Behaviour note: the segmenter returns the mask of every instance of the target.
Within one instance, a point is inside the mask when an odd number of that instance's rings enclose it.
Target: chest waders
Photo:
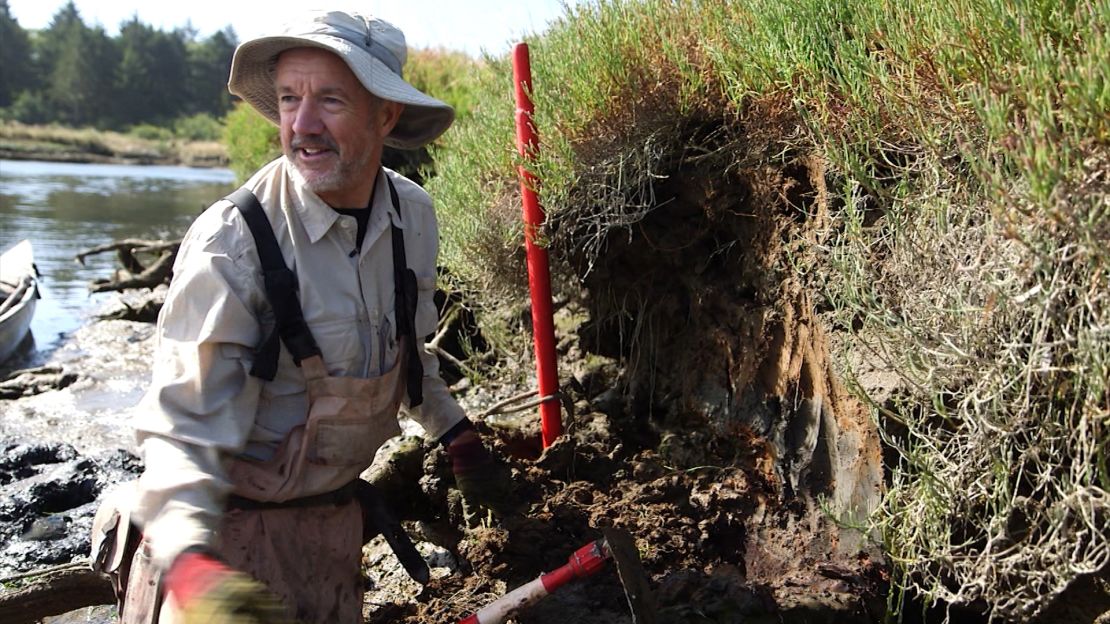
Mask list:
[[[407,267],[402,231],[391,222],[397,328],[399,355],[393,368],[372,379],[328,376],[320,350],[307,325],[298,299],[296,274],[287,267],[268,218],[253,193],[241,188],[225,198],[240,210],[254,238],[264,276],[264,288],[275,317],[274,328],[258,348],[250,374],[270,382],[276,375],[281,343],[304,372],[309,405],[304,423],[291,429],[271,460],[261,462],[237,457],[230,462],[229,473],[233,487],[213,548],[231,566],[263,582],[289,609],[296,621],[314,624],[353,624],[362,622],[361,550],[365,517],[361,507],[374,493],[357,476],[369,466],[382,442],[401,432],[395,417],[407,389],[410,407],[421,405],[423,369],[417,351],[415,328],[417,289],[415,273]],[[121,624],[178,624],[178,612],[172,598],[162,595],[161,570],[154,563],[149,543],[129,520],[129,502],[135,497],[134,481],[102,503],[93,528],[93,567],[109,575],[119,603]],[[399,524],[386,540],[403,561],[402,549],[428,570]],[[399,218],[402,209],[394,186],[387,176],[391,201]]]
[[[401,432],[396,417],[403,392],[407,389],[410,406],[421,405],[423,369],[417,351],[415,331],[417,288],[415,273],[407,267],[402,230],[391,222],[397,338],[401,352],[394,367],[375,378],[329,377],[319,348],[305,322],[298,297],[296,274],[287,267],[269,221],[253,193],[243,187],[226,198],[239,208],[254,238],[263,270],[265,291],[275,316],[275,327],[259,346],[250,374],[269,382],[276,375],[280,344],[284,344],[305,376],[309,407],[305,423],[291,429],[272,459],[262,462],[236,457],[230,469],[234,495],[254,502],[285,503],[300,499],[339,494],[372,462],[376,450],[386,440]],[[396,214],[401,215],[400,203],[392,181],[386,178]]]

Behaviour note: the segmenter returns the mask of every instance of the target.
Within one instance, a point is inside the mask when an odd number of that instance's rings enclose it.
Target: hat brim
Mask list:
[[[371,54],[341,38],[321,34],[313,35],[263,37],[242,44],[235,50],[228,85],[229,91],[247,102],[275,125],[280,125],[274,77],[274,63],[279,54],[292,48],[313,47],[331,51],[343,60],[366,89],[381,98],[402,103],[405,107],[397,124],[385,140],[386,145],[404,149],[416,149],[433,141],[450,127],[455,117],[454,109],[446,103],[425,94],[412,86]]]

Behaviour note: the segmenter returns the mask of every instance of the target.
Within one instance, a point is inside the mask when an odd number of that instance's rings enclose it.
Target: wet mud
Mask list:
[[[733,449],[702,449],[696,466],[680,467],[671,456],[659,452],[638,423],[590,410],[590,401],[578,401],[583,411],[570,434],[533,459],[520,457],[519,431],[482,427],[486,439],[495,440],[496,453],[514,469],[517,496],[525,504],[521,513],[465,531],[428,531],[428,526],[451,524],[445,517],[426,517],[409,527],[414,535],[437,538],[457,569],[445,568],[422,593],[414,583],[394,575],[385,579],[401,592],[392,602],[379,591],[367,605],[367,622],[455,622],[511,590],[566,563],[572,552],[600,537],[607,526],[631,533],[657,607],[658,622],[872,622],[881,618],[887,574],[881,562],[862,550],[841,561],[815,550],[797,562],[812,573],[785,579],[764,574],[747,540],[763,522],[780,515],[772,483],[751,476],[761,460],[757,445],[737,455]],[[541,624],[553,622],[626,623],[633,622],[620,578],[611,563],[594,576],[568,585],[508,620],[518,624]],[[435,474],[446,468],[434,449],[425,448],[423,496],[433,501],[446,496]],[[796,527],[794,537],[801,544],[811,543],[813,527]],[[379,569],[366,572],[373,587],[382,586]],[[391,562],[388,553],[378,558],[388,571]]]
[[[114,483],[136,477],[141,467],[126,423],[147,382],[153,332],[151,324],[107,320],[85,326],[63,341],[57,349],[44,356],[32,356],[9,363],[6,377],[12,368],[28,366],[52,371],[67,383],[44,387],[15,399],[0,401],[0,578],[89,557],[89,532],[99,495]]]
[[[57,443],[5,445],[0,463],[0,578],[19,573],[89,557],[89,536],[98,498],[108,486],[137,476],[140,469],[138,458],[123,449],[107,450],[91,455],[81,455],[70,445]]]

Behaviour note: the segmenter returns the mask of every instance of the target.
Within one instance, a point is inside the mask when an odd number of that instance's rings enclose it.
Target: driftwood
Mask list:
[[[120,296],[114,307],[96,315],[97,320],[123,320],[150,323],[155,322],[164,303],[167,292],[165,288],[157,288],[139,293],[125,293]]]
[[[6,378],[0,382],[0,399],[13,399],[25,396],[29,396],[52,390],[64,388],[77,380],[78,376],[73,373],[67,372],[60,366],[43,366],[39,367],[14,371]]]
[[[0,622],[11,624],[33,624],[48,616],[58,615],[89,606],[115,604],[115,597],[110,583],[107,577],[90,569],[88,562],[84,561],[64,565],[1,579],[0,598]]]
[[[76,260],[83,265],[88,256],[115,251],[123,268],[114,272],[113,277],[94,280],[89,286],[91,292],[119,291],[142,288],[153,288],[163,283],[168,283],[171,276],[173,263],[181,241],[126,239],[98,246],[77,254]],[[153,261],[140,261],[140,255],[155,256]]]

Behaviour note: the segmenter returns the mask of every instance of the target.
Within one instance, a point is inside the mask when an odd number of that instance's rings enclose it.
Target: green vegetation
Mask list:
[[[231,168],[235,173],[239,182],[243,182],[259,168],[281,154],[281,149],[278,128],[247,104],[239,102],[227,116],[223,134],[223,141],[227,149]]]
[[[801,162],[822,162],[809,213],[799,209],[780,254],[770,258],[768,283],[797,279],[808,290],[828,329],[839,334],[835,366],[872,410],[895,460],[883,504],[870,519],[894,566],[895,584],[937,602],[988,605],[999,620],[1022,621],[1042,609],[1081,574],[1102,569],[1110,559],[1110,393],[1110,287],[1110,62],[1110,1],[768,0],[673,2],[604,1],[574,9],[545,36],[531,42],[537,116],[544,151],[536,165],[551,223],[545,232],[557,261],[574,254],[578,278],[617,240],[662,206],[653,201],[656,188],[710,161],[722,171],[797,168]],[[471,113],[433,153],[439,175],[428,184],[442,214],[444,261],[452,278],[481,298],[489,311],[523,295],[509,60],[496,58],[477,70]],[[868,369],[894,373],[896,389],[881,394],[863,378]]]
[[[194,32],[179,29],[169,32],[154,29],[134,18],[120,25],[119,34],[110,38],[101,27],[88,27],[71,1],[58,10],[47,29],[26,32],[11,15],[7,0],[0,0],[0,99],[0,119],[32,124],[63,124],[78,127],[121,130],[140,123],[168,127],[180,119],[195,119],[199,114],[219,119],[230,109],[230,97],[226,89],[227,71],[237,41],[231,27],[200,41]],[[212,140],[210,129],[204,140]]]
[[[418,49],[410,52],[405,68],[405,78],[418,89],[431,94],[452,106],[456,110],[457,122],[465,119],[474,105],[477,96],[475,83],[473,77],[482,64],[463,52],[439,49]]]

